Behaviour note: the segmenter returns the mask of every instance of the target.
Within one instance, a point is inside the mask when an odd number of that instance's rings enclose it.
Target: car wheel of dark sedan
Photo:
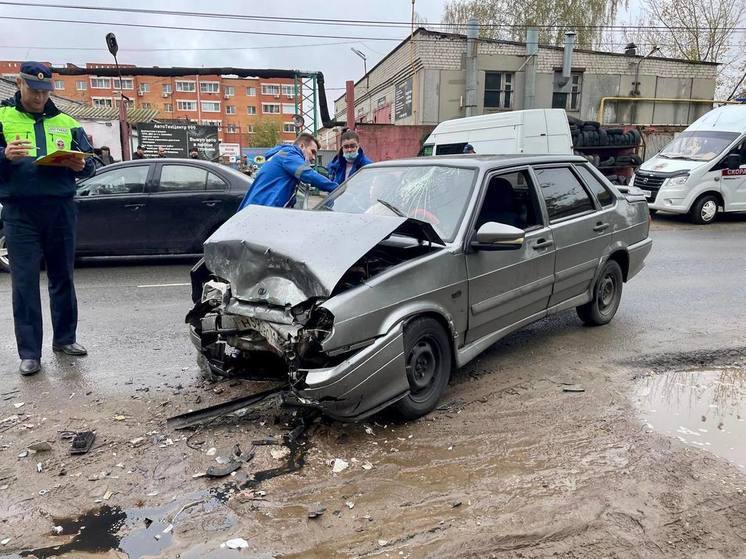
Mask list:
[[[4,232],[0,228],[0,272],[10,272],[10,265],[7,246],[6,239]]]
[[[577,307],[577,313],[584,324],[594,326],[607,324],[611,321],[618,309],[622,297],[623,276],[621,268],[615,260],[608,260],[605,265],[593,289],[593,297],[590,302]]]
[[[448,336],[440,323],[433,318],[418,318],[407,325],[404,334],[404,348],[406,376],[410,387],[410,393],[394,405],[395,411],[404,419],[416,419],[432,411],[439,401],[449,381],[451,369],[451,348]]]

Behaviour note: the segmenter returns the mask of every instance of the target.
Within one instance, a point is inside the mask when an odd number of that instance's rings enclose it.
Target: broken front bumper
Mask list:
[[[300,368],[291,374],[291,391],[287,399],[292,403],[320,408],[329,417],[341,420],[358,420],[375,413],[407,395],[409,388],[405,370],[403,324],[398,324],[385,335],[375,339],[372,343],[352,354],[336,366],[325,368]],[[203,347],[201,335],[191,326],[189,334],[195,347],[210,360],[214,357],[208,348]]]

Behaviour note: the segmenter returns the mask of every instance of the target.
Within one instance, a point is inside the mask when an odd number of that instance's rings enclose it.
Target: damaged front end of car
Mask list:
[[[401,324],[381,335],[377,323],[352,335],[337,335],[343,344],[330,343],[337,328],[346,327],[335,323],[335,315],[324,305],[341,293],[364,287],[367,280],[401,263],[441,248],[443,244],[428,224],[405,218],[309,212],[298,212],[251,206],[235,216],[205,243],[205,258],[192,272],[194,307],[187,316],[193,342],[216,374],[289,382],[288,400],[292,403],[320,408],[328,415],[341,419],[357,419],[370,414],[407,394],[408,386],[404,372],[402,330]],[[405,235],[407,242],[385,243],[392,235]],[[382,293],[381,305],[388,303]]]

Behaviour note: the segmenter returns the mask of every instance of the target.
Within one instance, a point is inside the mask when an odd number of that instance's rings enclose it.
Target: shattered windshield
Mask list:
[[[710,131],[684,131],[678,135],[675,139],[662,150],[659,155],[665,158],[674,159],[682,159],[700,161],[710,161],[721,153],[738,137],[737,133],[730,132]]]
[[[383,215],[395,215],[414,218],[430,223],[441,238],[448,242],[454,239],[472,191],[476,174],[476,169],[437,165],[403,167],[367,167],[360,170],[314,209],[350,213],[363,213]]]

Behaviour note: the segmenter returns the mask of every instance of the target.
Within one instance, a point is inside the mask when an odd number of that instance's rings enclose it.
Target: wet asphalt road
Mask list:
[[[622,304],[615,320],[606,328],[583,329],[572,311],[552,317],[510,337],[509,346],[531,336],[531,351],[543,351],[535,336],[543,339],[554,354],[565,345],[585,347],[604,359],[625,360],[643,354],[746,346],[746,242],[746,217],[736,216],[706,227],[695,226],[678,217],[656,216],[652,230],[654,245],[644,270],[625,287]],[[40,388],[73,392],[91,390],[102,396],[118,396],[125,381],[145,386],[176,380],[188,382],[198,376],[194,351],[188,339],[183,319],[190,306],[189,271],[192,261],[158,261],[131,263],[83,263],[77,271],[76,280],[80,310],[78,338],[89,350],[89,357],[77,360],[52,354],[48,302],[44,293],[45,337],[44,373],[33,379],[23,379],[15,372],[18,362],[13,334],[9,275],[0,273],[0,370],[5,390],[18,387],[30,397]]]

